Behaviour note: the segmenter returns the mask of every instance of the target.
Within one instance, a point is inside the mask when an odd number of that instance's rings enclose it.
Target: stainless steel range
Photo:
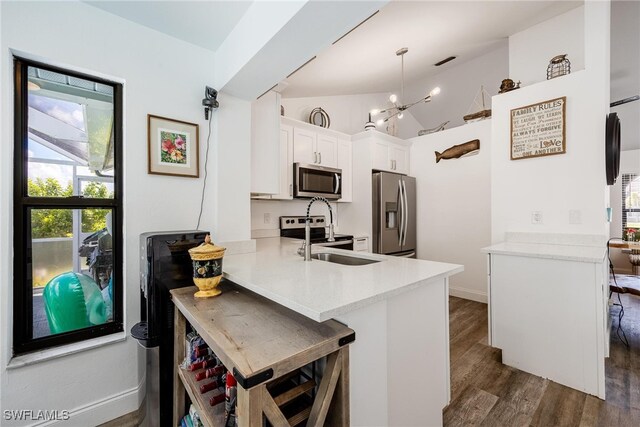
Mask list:
[[[353,235],[335,234],[335,241],[329,243],[325,227],[329,225],[325,216],[310,216],[311,234],[311,244],[318,246],[328,246],[343,249],[353,250]],[[280,236],[304,240],[305,238],[305,216],[280,216]]]

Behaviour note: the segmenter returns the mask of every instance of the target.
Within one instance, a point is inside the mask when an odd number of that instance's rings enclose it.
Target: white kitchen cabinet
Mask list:
[[[598,247],[512,243],[507,242],[482,249],[488,253],[489,339],[489,345],[502,349],[502,362],[506,365],[537,375],[586,393],[605,399],[605,359],[608,355],[609,328],[608,323],[608,276],[604,248]]]
[[[409,174],[409,147],[385,140],[376,139],[371,146],[372,169],[399,173],[404,174]]]
[[[371,146],[372,169],[381,170],[390,170],[389,155],[388,151],[389,151],[388,143],[385,141],[375,140]]]
[[[271,195],[280,193],[280,180],[282,163],[280,153],[280,94],[273,92],[269,92],[251,104],[251,184],[250,191],[255,195]]]
[[[298,127],[294,127],[293,136],[293,162],[309,164],[317,164],[317,133],[310,130]]]
[[[352,149],[350,136],[331,130],[321,128],[279,115],[279,96],[277,94],[278,116],[272,114],[275,99],[265,100],[269,93],[253,104],[251,109],[254,114],[252,118],[252,199],[293,200],[293,162],[299,162],[343,169],[342,186],[343,196],[339,202],[352,202]],[[273,142],[274,129],[270,126],[274,119],[277,123],[277,147]],[[261,182],[262,177],[266,182]]]
[[[293,176],[292,172],[293,154],[293,136],[294,130],[292,126],[282,124],[280,127],[280,147],[279,151],[280,159],[280,166],[279,170],[280,174],[280,190],[278,194],[273,196],[272,199],[289,200],[293,199]]]
[[[346,138],[339,138],[337,141],[338,150],[337,151],[337,167],[342,170],[342,197],[337,201],[342,202],[352,202],[352,175],[353,171],[352,162],[352,145],[350,140]]]
[[[332,135],[328,135],[312,130],[300,127],[294,127],[294,136],[293,140],[294,146],[294,162],[319,165],[329,167],[337,167],[337,137]]]
[[[328,167],[337,167],[338,147],[338,138],[334,136],[317,133],[317,139],[316,148],[318,159],[317,164]]]
[[[389,162],[392,171],[403,174],[409,174],[409,148],[407,147],[394,144],[389,144]]]

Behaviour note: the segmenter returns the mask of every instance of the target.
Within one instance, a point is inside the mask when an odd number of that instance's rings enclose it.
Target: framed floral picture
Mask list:
[[[199,126],[195,124],[153,115],[148,115],[148,173],[153,174],[190,177],[199,178]]]

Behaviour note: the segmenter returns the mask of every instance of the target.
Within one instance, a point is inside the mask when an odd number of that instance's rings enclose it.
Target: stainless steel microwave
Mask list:
[[[324,197],[330,200],[336,200],[342,198],[342,170],[339,169],[309,164],[294,163],[293,197],[298,198],[310,198],[318,196]]]

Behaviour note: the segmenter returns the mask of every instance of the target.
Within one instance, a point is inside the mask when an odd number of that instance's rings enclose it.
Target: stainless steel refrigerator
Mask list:
[[[385,172],[376,172],[372,174],[373,192],[373,252],[383,254],[408,257],[415,257],[416,251],[416,182],[414,177]]]

